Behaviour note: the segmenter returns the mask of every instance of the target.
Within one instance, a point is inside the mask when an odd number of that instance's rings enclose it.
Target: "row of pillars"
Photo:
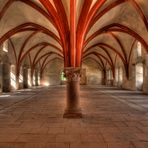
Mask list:
[[[114,78],[111,70],[111,69],[106,70],[102,71],[102,85],[118,86],[120,86],[122,83],[124,75],[123,73],[123,69],[120,67],[118,68],[116,68],[115,72],[115,76]]]
[[[67,90],[66,106],[65,111],[63,117],[66,118],[81,118],[82,116],[80,101],[80,84],[81,70],[78,66],[77,68],[69,67],[70,68],[65,68],[65,73],[67,80],[66,88]],[[11,71],[11,65],[8,63],[4,63],[0,65],[0,81],[1,87],[3,92],[7,92],[11,91]],[[29,88],[29,76],[28,78],[30,71],[29,73],[29,68],[24,66],[23,68],[22,66],[22,74],[23,80],[21,84],[19,81],[19,77],[16,77],[16,85],[17,89],[22,88]],[[35,78],[33,81],[33,76],[32,78],[30,73],[30,86],[38,86],[39,84],[39,71],[37,70],[35,70],[34,74],[34,78]],[[106,85],[106,71],[104,71],[102,79],[102,84]],[[34,84],[33,82],[34,80]],[[20,86],[21,85],[23,86]]]
[[[38,86],[39,84],[39,79],[40,79],[39,77],[40,75],[38,70],[35,70],[34,75],[35,76],[31,77],[30,69],[28,67],[24,66],[21,68],[21,72],[19,76],[18,77],[15,73],[15,66],[10,65],[10,63],[1,63],[0,66],[0,86],[1,92],[10,92],[10,91],[19,89],[28,88],[32,86]]]
[[[80,68],[67,68],[65,69],[65,73],[67,80],[66,89],[67,87],[67,95],[65,111],[63,117],[66,118],[81,118],[82,116],[82,114],[80,104]],[[1,92],[9,92],[12,90],[11,87],[11,81],[15,81],[17,89],[22,88],[28,88],[30,87],[28,82],[29,76],[28,78],[29,72],[29,68],[25,67],[22,67],[22,75],[23,79],[21,84],[19,81],[19,77],[17,77],[14,74],[12,78],[12,73],[14,71],[15,67],[14,68],[12,72],[11,66],[9,63],[2,63],[4,64],[0,64],[0,84]],[[39,71],[37,70],[36,69],[34,75],[35,81],[34,79],[35,84],[33,84],[33,78],[31,78],[31,86],[37,86],[39,85]],[[41,78],[40,78],[41,81],[43,79]],[[21,85],[23,86],[20,86]]]

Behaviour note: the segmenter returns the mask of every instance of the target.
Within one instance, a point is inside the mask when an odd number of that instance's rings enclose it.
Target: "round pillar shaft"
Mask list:
[[[3,76],[2,74],[3,78],[2,85],[3,86],[2,91],[5,92],[10,92],[11,91],[10,80],[10,64],[8,63],[3,63],[3,68],[2,72]]]
[[[23,79],[24,77],[23,82],[23,88],[28,88],[29,87],[28,84],[28,69],[29,68],[25,67],[23,69]]]
[[[38,79],[38,70],[35,70],[35,86],[39,86]]]
[[[82,118],[82,115],[80,105],[80,69],[78,68],[67,68],[69,69],[65,69],[65,73],[67,78],[67,94],[66,103],[66,107],[63,117],[66,118]]]
[[[19,77],[20,76],[16,75],[16,89],[17,91],[20,87],[19,81]]]

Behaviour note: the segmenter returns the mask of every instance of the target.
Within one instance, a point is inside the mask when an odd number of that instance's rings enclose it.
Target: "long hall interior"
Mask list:
[[[144,0],[0,0],[0,148],[148,148],[148,3]]]

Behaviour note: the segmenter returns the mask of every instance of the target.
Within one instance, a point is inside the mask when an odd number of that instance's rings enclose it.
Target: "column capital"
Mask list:
[[[81,68],[82,67],[66,67],[64,70],[65,76],[66,74],[67,81],[79,81],[80,80]]]

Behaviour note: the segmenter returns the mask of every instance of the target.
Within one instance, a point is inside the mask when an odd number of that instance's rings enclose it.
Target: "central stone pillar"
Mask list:
[[[80,70],[82,69],[78,68],[68,67],[70,68],[65,68],[65,73],[67,80],[67,96],[66,107],[63,117],[66,118],[82,118],[81,108],[80,107]]]

